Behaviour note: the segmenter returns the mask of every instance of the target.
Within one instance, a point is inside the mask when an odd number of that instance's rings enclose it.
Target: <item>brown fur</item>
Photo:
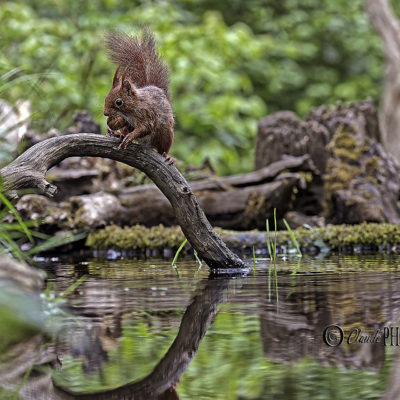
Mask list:
[[[114,130],[120,130],[116,135],[125,137],[119,147],[126,147],[131,141],[136,140],[142,143],[153,147],[169,161],[173,160],[168,154],[173,142],[174,134],[173,130],[174,122],[173,113],[169,98],[168,89],[169,81],[168,68],[158,54],[156,49],[154,36],[149,30],[143,30],[141,37],[132,37],[125,34],[112,33],[107,36],[106,41],[110,57],[118,66],[114,75],[112,87],[105,101],[104,113],[108,118],[107,123],[111,130],[111,136]]]

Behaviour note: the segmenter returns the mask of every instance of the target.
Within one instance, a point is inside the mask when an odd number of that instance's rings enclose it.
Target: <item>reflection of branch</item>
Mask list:
[[[230,251],[214,231],[206,218],[186,180],[175,167],[166,164],[164,158],[150,148],[135,144],[130,145],[126,150],[118,149],[119,139],[93,134],[73,134],[47,139],[30,148],[26,151],[12,163],[0,170],[0,175],[3,179],[5,190],[35,187],[48,196],[53,196],[58,188],[45,180],[45,175],[48,169],[66,158],[73,156],[95,156],[108,158],[125,163],[146,173],[154,182],[169,200],[175,212],[176,218],[181,227],[184,234],[192,246],[211,268],[245,268],[243,261]]]
[[[217,311],[217,307],[222,298],[223,290],[228,286],[229,279],[208,280],[206,286],[201,293],[197,295],[187,309],[182,319],[178,334],[173,343],[163,358],[149,375],[140,381],[135,383],[128,384],[117,389],[89,395],[75,395],[71,396],[58,389],[55,389],[54,399],[59,400],[70,400],[74,399],[87,400],[120,400],[124,399],[147,400],[155,399],[177,383],[183,373],[187,368],[197,352],[200,343]]]

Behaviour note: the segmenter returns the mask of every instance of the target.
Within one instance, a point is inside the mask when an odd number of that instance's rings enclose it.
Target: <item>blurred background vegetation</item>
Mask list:
[[[33,126],[39,133],[54,127],[62,130],[72,124],[71,116],[78,109],[88,109],[105,128],[105,119],[102,115],[104,99],[110,87],[114,68],[105,55],[102,42],[104,32],[115,29],[133,33],[142,25],[149,25],[156,33],[160,49],[171,70],[171,88],[176,121],[176,138],[172,154],[188,163],[199,164],[207,155],[220,173],[225,174],[251,170],[253,166],[253,151],[257,122],[268,113],[284,109],[293,110],[303,116],[314,106],[342,101],[362,100],[368,97],[379,99],[383,74],[383,60],[380,41],[373,31],[364,10],[364,0],[284,0],[218,0],[182,0],[164,1],[100,0],[91,2],[74,0],[16,0],[2,2],[0,6],[0,97],[12,103],[19,99],[30,99],[33,107]],[[400,5],[392,2],[398,14]]]

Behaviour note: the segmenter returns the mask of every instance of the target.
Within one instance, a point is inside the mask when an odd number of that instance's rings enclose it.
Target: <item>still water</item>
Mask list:
[[[338,256],[277,259],[275,278],[274,266],[267,260],[259,259],[248,275],[229,278],[210,278],[207,266],[201,266],[191,260],[179,262],[176,270],[165,260],[108,260],[94,259],[72,262],[42,262],[50,275],[47,294],[56,297],[66,291],[63,305],[48,307],[46,326],[51,326],[47,334],[37,334],[13,346],[0,360],[0,386],[7,389],[3,396],[18,392],[21,399],[264,399],[300,400],[347,399],[400,399],[400,333],[396,329],[400,324],[400,258],[393,256]],[[329,333],[323,338],[325,327],[338,325]]]

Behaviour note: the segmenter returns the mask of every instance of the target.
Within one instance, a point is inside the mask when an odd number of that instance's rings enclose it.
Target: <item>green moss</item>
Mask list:
[[[343,247],[348,246],[368,245],[373,247],[400,244],[400,225],[369,223],[365,223],[358,225],[330,225],[326,227],[310,229],[300,228],[293,231],[301,247],[307,248],[313,246],[321,248],[326,246],[332,250],[338,250]],[[142,226],[127,227],[123,228],[113,225],[89,234],[86,245],[93,249],[142,249],[151,248],[149,249],[177,248],[185,238],[180,227],[165,227],[161,225],[150,228]],[[225,230],[216,227],[217,232],[229,247],[245,250],[254,247],[264,247],[266,242],[265,232],[255,231],[242,232]],[[288,231],[277,231],[277,246],[293,247]]]
[[[317,241],[321,241],[333,250],[337,250],[345,246],[350,246],[367,245],[371,246],[390,245],[400,244],[400,225],[368,223],[364,223],[359,225],[332,225],[322,228],[316,228],[312,230],[300,229],[294,231],[297,239],[302,246],[307,247],[311,245],[315,245]],[[288,242],[286,234],[283,241]]]
[[[307,183],[311,183],[313,180],[313,174],[311,172],[299,171],[298,174],[304,178]]]
[[[361,170],[358,166],[349,164],[338,160],[333,161],[331,158],[327,164],[327,171],[331,171],[324,175],[325,184],[324,186],[327,196],[340,190],[344,189],[344,190],[348,189],[353,179],[362,174]]]
[[[376,156],[374,156],[372,157],[367,159],[365,163],[365,168],[367,175],[371,175],[374,174],[379,167],[380,162],[380,158]]]
[[[334,147],[336,148],[340,148],[350,150],[354,150],[357,146],[357,140],[348,132],[347,132],[343,129],[339,129],[333,140],[334,142]]]
[[[328,220],[335,220],[335,200],[337,192],[342,191],[349,191],[349,195],[352,200],[353,204],[347,203],[348,207],[360,201],[370,201],[374,198],[374,194],[366,189],[360,191],[360,183],[368,182],[374,185],[378,184],[376,177],[382,160],[376,156],[370,156],[372,141],[365,137],[358,138],[356,133],[352,127],[346,127],[346,129],[338,129],[331,142],[327,145],[327,149],[330,153],[326,167],[326,173],[324,176],[324,189],[325,193],[324,208],[324,213]]]
[[[165,227],[161,225],[149,228],[141,225],[137,225],[132,227],[126,227],[122,228],[115,225],[111,225],[103,229],[91,232],[87,237],[86,245],[94,249],[123,249],[130,250],[151,248],[149,249],[176,248],[185,238],[180,227]]]

